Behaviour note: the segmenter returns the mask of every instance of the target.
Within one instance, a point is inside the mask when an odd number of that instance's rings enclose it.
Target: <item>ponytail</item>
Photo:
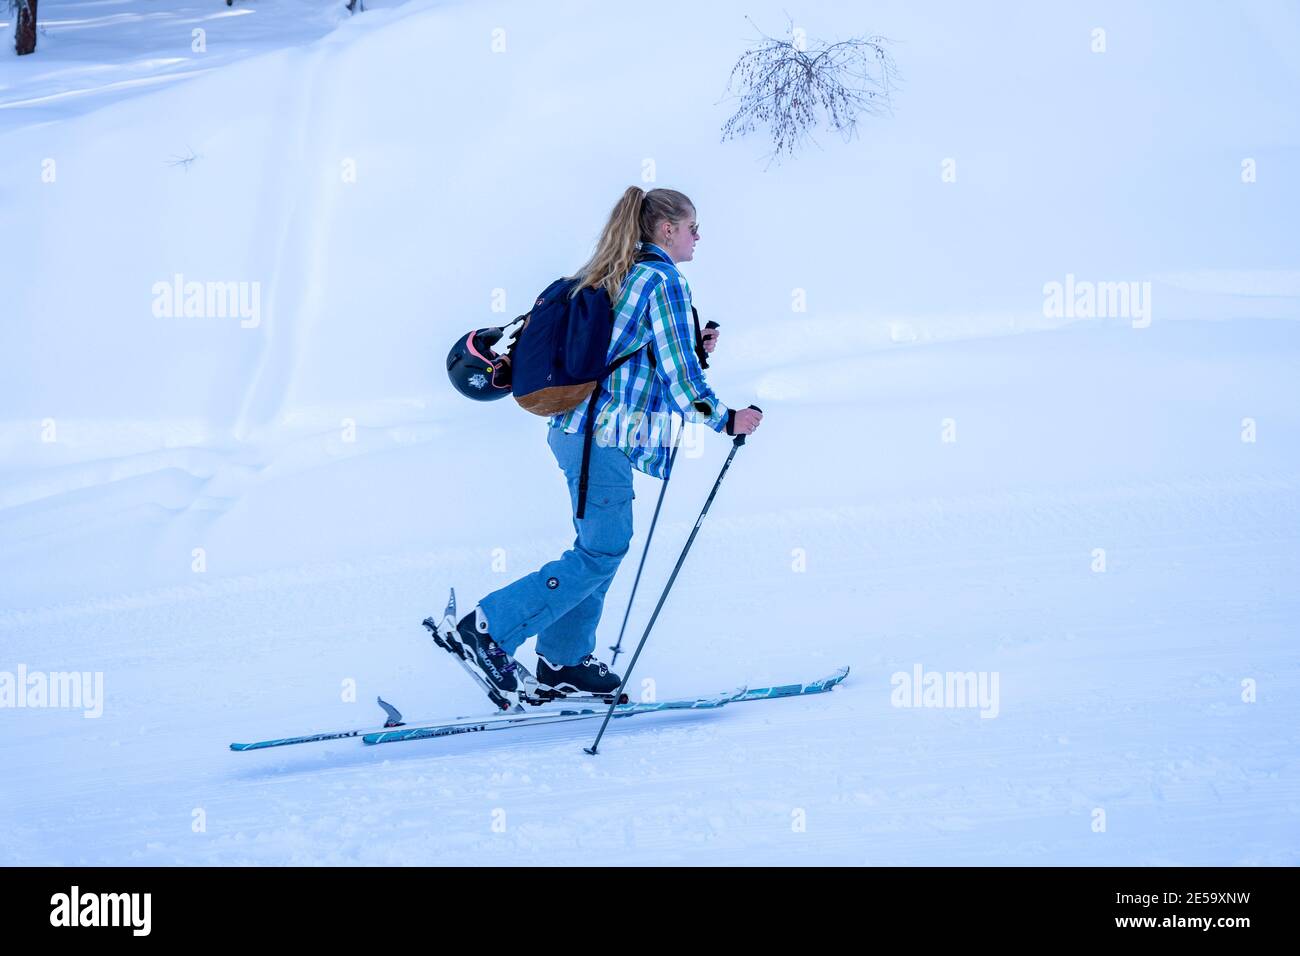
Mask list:
[[[636,186],[629,186],[611,212],[591,259],[577,272],[573,295],[584,288],[604,287],[613,302],[617,300],[623,282],[634,263],[638,241],[652,241],[655,228],[660,221],[684,218],[695,211],[690,199],[676,190],[656,189],[647,192]]]

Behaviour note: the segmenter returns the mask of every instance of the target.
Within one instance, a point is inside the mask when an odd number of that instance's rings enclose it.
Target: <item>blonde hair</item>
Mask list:
[[[657,188],[647,192],[636,186],[630,186],[612,210],[592,256],[577,272],[573,294],[584,288],[604,287],[613,302],[617,298],[624,280],[634,263],[638,241],[653,241],[655,228],[663,221],[686,218],[696,210],[688,196],[676,190]]]

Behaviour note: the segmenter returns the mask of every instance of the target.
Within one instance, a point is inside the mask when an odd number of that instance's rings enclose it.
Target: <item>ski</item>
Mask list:
[[[556,710],[516,711],[485,716],[471,716],[406,725],[396,708],[379,698],[378,703],[385,710],[386,720],[382,727],[315,733],[248,743],[230,743],[230,750],[238,752],[307,743],[360,737],[367,744],[387,743],[399,740],[425,739],[475,732],[592,719],[603,715],[607,707]],[[826,677],[812,682],[742,689],[713,696],[660,702],[642,702],[618,705],[613,716],[619,718],[671,710],[714,709],[732,703],[827,693],[849,675],[849,667],[842,667]]]
[[[356,737],[372,732],[377,728],[369,728],[317,733],[250,743],[231,743],[229,746],[232,751],[243,751],[298,744]],[[383,726],[384,729],[403,726],[402,718],[396,708],[377,697],[379,705],[384,709],[387,718]]]
[[[463,719],[442,723],[413,725],[376,731],[363,735],[362,740],[368,744],[424,739],[468,733],[592,719],[602,716],[607,708],[498,715],[481,719]],[[696,709],[715,709],[730,703],[812,695],[830,691],[848,676],[850,669],[846,665],[825,677],[812,682],[755,688],[742,688],[729,694],[721,694],[714,697],[650,703],[636,703],[617,705],[612,716],[619,718],[671,710]]]
[[[608,707],[596,709],[545,711],[505,714],[478,719],[468,718],[447,722],[413,725],[371,732],[361,737],[366,744],[377,744],[408,740],[416,740],[495,730],[517,729],[522,727],[593,719],[603,716]],[[746,687],[710,697],[648,703],[633,703],[617,705],[613,713],[616,719],[640,714],[697,709],[716,709],[741,698],[746,692]]]
[[[559,722],[600,716],[607,707],[608,701],[597,701],[601,709],[516,711],[485,716],[468,716],[408,725],[402,722],[400,713],[381,699],[380,703],[388,718],[382,727],[322,732],[247,743],[230,743],[230,750],[238,752],[307,743],[361,737],[368,743],[391,742],[387,740],[371,740],[397,728],[422,731],[418,735],[393,739],[415,739],[488,729],[504,724],[517,725],[534,722]],[[627,716],[658,711],[717,707],[740,698],[746,691],[742,689],[711,697],[662,702],[621,705],[615,716]]]
[[[770,699],[817,694],[827,692],[843,681],[848,675],[851,669],[845,665],[828,676],[819,680],[802,684],[793,684],[749,689],[741,696],[737,698],[737,702]]]

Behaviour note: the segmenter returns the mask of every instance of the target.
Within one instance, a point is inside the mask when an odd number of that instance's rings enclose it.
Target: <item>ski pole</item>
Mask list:
[[[635,651],[620,685],[613,697],[601,726],[591,746],[583,749],[590,755],[596,755],[600,741],[631,677],[637,661],[694,540],[738,449],[746,442],[744,434],[736,436],[731,450],[722,468],[662,593]],[[751,409],[762,412],[756,405],[749,405]]]
[[[650,544],[666,492],[667,485],[670,478],[675,460],[685,428],[685,421],[677,434],[669,460],[666,474],[647,535],[642,554],[616,644],[609,647],[613,652],[611,667],[615,665],[621,650],[621,645],[647,556]],[[707,321],[705,329],[720,329],[720,324],[715,321]]]
[[[679,432],[669,459],[667,476],[662,483],[661,490],[647,535],[643,551],[616,644],[611,646],[613,653],[611,661],[611,668],[616,664],[617,658],[621,651],[621,645],[644,566],[654,531],[672,471],[673,466],[680,444],[683,429]]]

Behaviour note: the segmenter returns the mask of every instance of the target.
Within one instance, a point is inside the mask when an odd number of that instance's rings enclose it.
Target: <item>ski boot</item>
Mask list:
[[[575,665],[554,665],[539,653],[535,696],[543,701],[550,700],[580,698],[611,702],[622,682],[622,678],[589,654]],[[628,698],[625,694],[620,697],[619,703],[626,703]]]
[[[498,708],[504,711],[521,709],[520,701],[531,695],[536,685],[533,676],[495,643],[487,629],[487,621],[481,609],[477,606],[457,623],[454,589],[441,622],[427,617],[423,623],[439,646],[455,656]]]

